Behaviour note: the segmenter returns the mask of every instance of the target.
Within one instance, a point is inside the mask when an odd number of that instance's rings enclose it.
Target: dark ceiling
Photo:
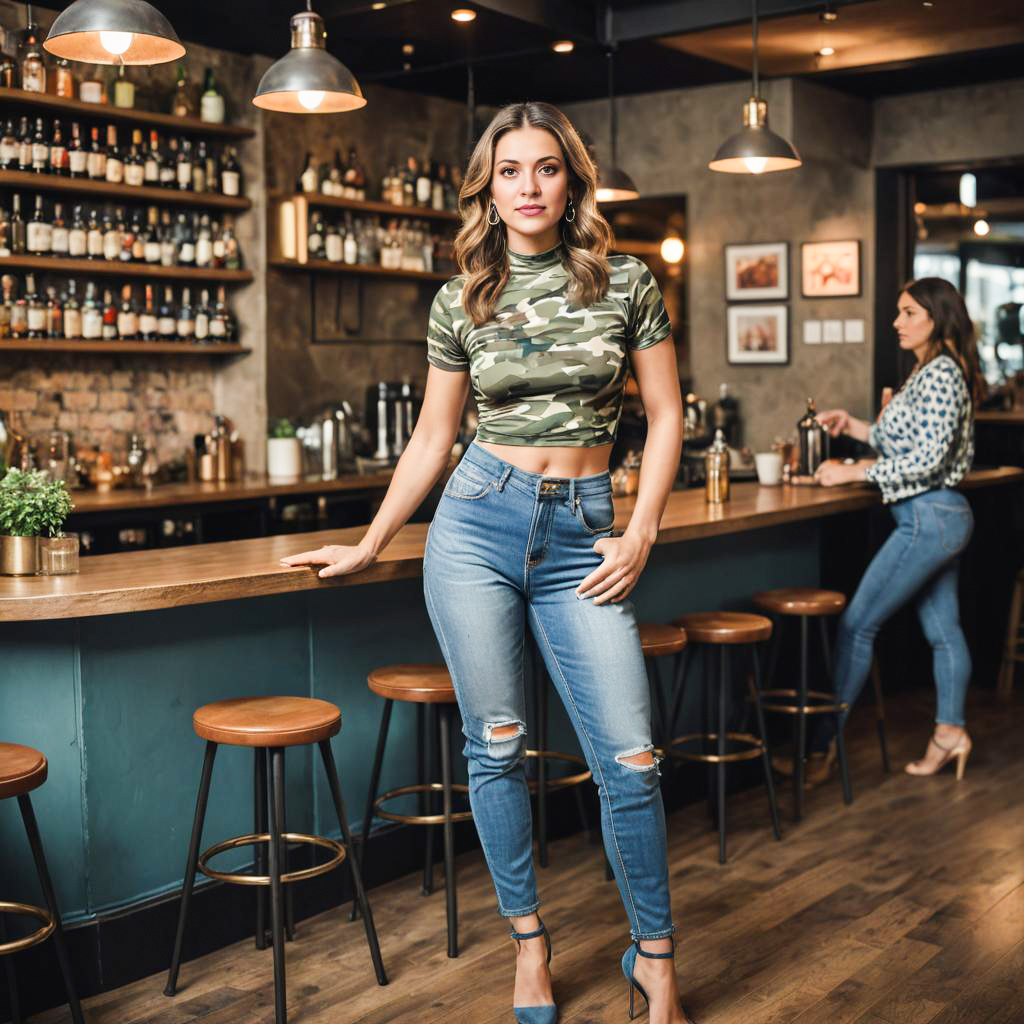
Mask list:
[[[314,7],[327,22],[328,48],[353,70],[361,82],[375,82],[437,96],[465,100],[471,66],[476,103],[491,105],[530,98],[564,102],[608,95],[608,40],[615,43],[615,86],[618,93],[636,93],[746,79],[743,70],[661,44],[662,38],[711,30],[750,22],[750,0],[539,0],[389,0],[383,9],[373,10],[369,0],[314,0]],[[1019,76],[1024,60],[1024,44],[964,53],[952,51],[940,57],[814,73],[814,79],[858,95],[875,96]],[[299,0],[217,0],[215,18],[209,5],[187,0],[156,0],[183,39],[240,52],[279,56],[288,48],[288,18],[303,5]],[[762,19],[799,15],[816,18],[826,3],[801,0],[758,0]],[[452,8],[469,6],[478,12],[475,22],[460,25],[450,18]],[[550,43],[563,37],[576,42],[573,54],[553,54]],[[871,6],[872,0],[836,0],[830,6],[839,12],[854,3]],[[935,0],[932,6],[959,3],[963,0]],[[984,6],[987,0],[973,0],[972,11]],[[920,0],[906,0],[909,7],[921,8]],[[412,44],[412,54],[403,54],[405,44]]]

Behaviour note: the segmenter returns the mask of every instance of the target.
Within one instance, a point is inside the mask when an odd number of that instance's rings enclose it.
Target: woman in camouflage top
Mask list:
[[[674,345],[658,286],[644,264],[629,256],[608,256],[612,232],[595,204],[596,168],[568,119],[546,103],[525,103],[503,108],[483,134],[471,157],[459,199],[462,224],[455,246],[461,274],[439,290],[428,324],[428,375],[421,415],[380,509],[358,546],[330,546],[284,560],[288,565],[322,564],[321,577],[357,571],[369,565],[417,508],[446,468],[471,384],[479,411],[479,433],[448,483],[430,530],[424,561],[424,595],[458,698],[469,761],[471,806],[503,916],[510,919],[517,949],[514,1010],[521,1024],[552,1024],[557,1018],[548,966],[550,942],[538,915],[525,758],[524,638],[527,620],[576,731],[599,790],[606,850],[616,876],[633,939],[623,959],[623,971],[648,998],[652,1024],[685,1024],[674,969],[664,818],[650,728],[649,690],[632,605],[627,599],[646,563],[677,471],[682,441],[682,413]],[[615,536],[608,466],[629,366],[636,377],[648,425],[638,496],[625,531]]]

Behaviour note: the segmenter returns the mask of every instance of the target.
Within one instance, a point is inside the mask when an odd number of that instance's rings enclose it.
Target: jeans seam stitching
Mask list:
[[[609,812],[609,827],[616,854],[619,862],[634,921],[639,922],[639,918],[615,829],[611,798],[605,777],[602,763],[595,749],[559,661],[551,645],[539,616],[530,608],[540,633],[558,671],[574,711],[580,723],[580,729],[588,744],[601,777],[601,781]]]

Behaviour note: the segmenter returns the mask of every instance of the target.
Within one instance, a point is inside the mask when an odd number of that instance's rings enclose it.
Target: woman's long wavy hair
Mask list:
[[[984,381],[980,370],[976,342],[976,332],[967,310],[964,300],[958,290],[946,280],[934,276],[909,281],[901,290],[909,295],[928,313],[934,324],[929,349],[921,366],[926,364],[942,354],[952,355],[964,376],[968,391],[975,406],[984,396]]]
[[[560,145],[569,177],[568,194],[577,212],[572,223],[560,218],[562,240],[566,251],[565,261],[570,278],[569,301],[585,307],[603,298],[609,286],[609,268],[606,256],[612,242],[612,231],[596,204],[597,168],[570,120],[554,106],[539,101],[507,105],[498,112],[477,142],[469,161],[459,198],[459,212],[463,221],[454,244],[455,259],[466,280],[462,294],[462,305],[476,326],[491,320],[498,297],[508,281],[507,234],[503,221],[493,226],[488,221],[496,142],[507,132],[528,126],[549,131]]]

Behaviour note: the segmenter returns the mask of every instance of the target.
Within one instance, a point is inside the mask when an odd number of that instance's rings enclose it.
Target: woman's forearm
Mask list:
[[[671,412],[650,420],[642,460],[637,499],[626,533],[638,535],[649,544],[653,544],[673,485],[678,472],[682,446],[683,430],[681,414]]]
[[[870,424],[850,415],[846,433],[856,440],[865,443],[869,443],[870,428]]]

